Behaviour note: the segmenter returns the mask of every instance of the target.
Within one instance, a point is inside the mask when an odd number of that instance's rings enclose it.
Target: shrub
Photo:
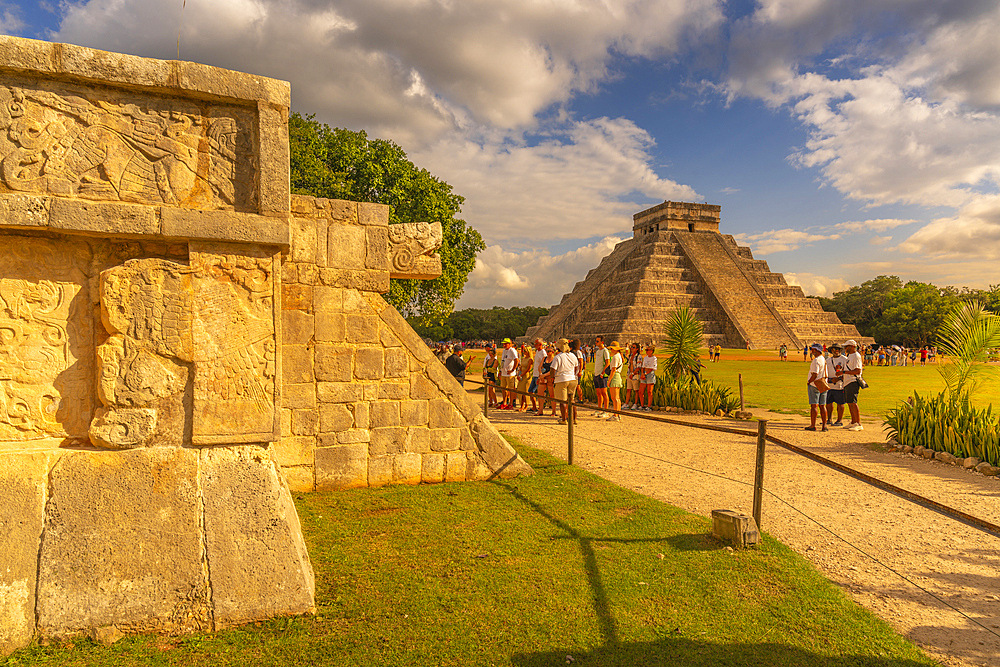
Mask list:
[[[719,385],[707,380],[698,385],[689,376],[678,379],[669,378],[663,371],[657,373],[657,380],[653,390],[652,401],[653,405],[659,407],[667,406],[712,413],[720,408],[727,413],[737,408],[739,404],[738,396],[734,396],[730,388]],[[596,393],[593,382],[593,373],[586,369],[581,380],[584,398],[589,401],[596,401]]]
[[[1000,425],[990,406],[980,410],[972,405],[967,393],[958,395],[945,391],[930,397],[922,397],[915,392],[912,397],[887,413],[884,424],[889,427],[888,437],[894,437],[899,444],[914,447],[921,446],[937,451],[944,451],[958,457],[974,456],[995,466],[1000,465]]]

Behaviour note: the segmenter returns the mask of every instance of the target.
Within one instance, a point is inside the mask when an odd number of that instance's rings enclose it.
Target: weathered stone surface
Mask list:
[[[430,430],[431,438],[430,447],[432,451],[456,451],[460,449],[461,442],[459,429],[455,428],[433,428]]]
[[[362,400],[363,396],[363,386],[352,382],[319,382],[317,385],[317,397],[320,402],[325,403],[348,403]]]
[[[359,226],[338,224],[331,224],[327,230],[327,261],[329,266],[349,270],[365,270],[365,254],[363,250],[366,246],[366,236],[364,228]]]
[[[344,289],[325,286],[316,286],[313,293],[315,301],[314,303],[316,312],[344,313]]]
[[[470,451],[466,453],[467,458],[466,481],[482,480],[486,480],[490,478],[492,472],[479,455],[475,452]]]
[[[354,376],[359,380],[374,380],[383,378],[383,352],[382,348],[367,347],[365,348],[357,348],[355,356],[355,361]]]
[[[160,223],[153,209],[147,206],[116,203],[93,202],[53,198],[49,208],[49,224],[50,228],[98,234],[121,235],[157,235],[160,231]]]
[[[35,627],[35,602],[40,542],[43,528],[50,455],[42,452],[0,452],[0,488],[3,494],[0,507],[0,562],[0,657],[28,644],[33,636]]]
[[[316,395],[317,385],[311,382],[298,384],[284,384],[282,388],[282,401],[283,407],[291,409],[311,409],[316,407],[317,402]]]
[[[408,376],[409,372],[409,356],[405,350],[401,348],[389,348],[385,350],[385,378],[404,378]]]
[[[287,310],[301,310],[311,312],[313,308],[313,293],[314,287],[308,285],[298,284],[284,284],[282,287],[282,301],[281,308]]]
[[[374,203],[358,203],[357,207],[359,224],[367,226],[379,226],[386,227],[389,223],[389,205]]]
[[[0,195],[0,226],[25,227],[44,227],[48,225],[49,216],[48,211],[49,202],[48,198],[27,195],[13,194]]]
[[[501,478],[509,478],[532,473],[531,468],[517,454],[507,442],[484,416],[480,415],[472,421],[471,427],[477,443],[480,454],[495,475]]]
[[[413,401],[404,401],[400,403],[400,423],[404,426],[420,426],[427,425],[429,420],[429,403],[425,400],[417,400]]]
[[[390,400],[397,401],[409,399],[409,386],[408,377],[405,382],[384,382],[379,384],[378,389],[378,400]]]
[[[316,379],[322,382],[349,382],[353,379],[352,374],[352,365],[354,350],[349,347],[326,344],[317,344],[315,350],[315,369]]]
[[[962,465],[964,469],[973,469],[981,463],[980,459],[976,457],[967,457],[962,461]]]
[[[341,343],[347,341],[347,317],[344,313],[321,311],[317,311],[315,318],[315,337],[317,341]]]
[[[445,455],[441,453],[424,453],[421,458],[422,460],[421,481],[424,483],[439,483],[444,481],[445,473]]]
[[[319,415],[317,410],[313,409],[292,410],[291,430],[293,434],[299,436],[315,436],[318,432]]]
[[[370,432],[371,436],[369,451],[370,456],[382,456],[402,453],[407,451],[407,428],[397,427],[372,428]]]
[[[205,547],[211,581],[215,627],[269,618],[279,614],[310,613],[314,608],[314,578],[297,515],[289,490],[266,449],[254,446],[207,449],[201,452],[205,527]]]
[[[467,470],[467,457],[465,452],[449,452],[445,454],[445,477],[444,481],[449,482],[465,481]]]
[[[65,452],[51,471],[49,500],[39,563],[37,626],[42,635],[59,637],[96,627],[115,626],[133,631],[186,631],[212,629],[208,579],[202,558],[201,507],[198,491],[198,451],[186,449],[147,448],[120,452]]]
[[[316,331],[315,318],[311,314],[301,310],[282,310],[282,325],[283,343],[286,345],[305,345],[311,342]]]
[[[394,307],[388,306],[379,315],[388,328],[400,341],[403,345],[418,361],[425,363],[435,358],[432,352],[419,336]]]
[[[292,466],[290,467],[282,466],[281,470],[290,491],[298,493],[305,492],[310,492],[315,490],[315,465],[311,463],[307,465]]]
[[[323,268],[320,271],[320,278],[323,285],[340,288],[347,288],[378,292],[388,292],[390,283],[389,273],[371,270],[359,270]]]
[[[368,486],[368,443],[360,443],[315,449],[316,480],[316,488],[320,491],[341,490],[364,487]]]
[[[343,444],[368,443],[371,437],[370,432],[367,428],[357,428],[337,433],[338,443]]]
[[[315,438],[307,436],[291,436],[282,438],[277,442],[272,444],[272,457],[282,466],[289,466],[314,465]]]
[[[421,374],[410,373],[410,398],[420,400],[433,399],[441,396],[441,393],[433,383]]]
[[[400,403],[397,401],[380,401],[372,404],[370,408],[370,424],[372,428],[395,426],[400,426]]]
[[[1000,475],[1000,467],[994,466],[986,462],[982,462],[975,467],[975,471],[987,476],[995,476]]]
[[[388,247],[381,236],[369,232],[369,251],[371,255],[373,248],[377,248],[377,252],[388,254],[391,277],[399,279],[434,279],[442,274],[441,258],[435,252],[442,244],[442,227],[440,222],[431,223],[419,222],[389,225],[387,237]],[[380,256],[369,259],[369,266],[373,269]]]
[[[450,401],[443,398],[429,400],[429,426],[433,429],[450,428],[460,426],[465,426],[463,422]]]
[[[327,433],[344,431],[354,426],[354,415],[345,403],[331,403],[320,406],[320,432]]]
[[[393,457],[393,482],[399,484],[408,484],[415,485],[421,483],[422,471],[422,458],[420,454],[412,453],[401,453]]]
[[[378,333],[380,321],[375,315],[361,314],[348,314],[346,317],[346,333],[347,341],[351,343],[363,344],[380,343]]]
[[[285,381],[290,384],[310,383],[314,382],[313,349],[305,345],[283,345],[282,350],[282,370]]]
[[[430,445],[431,441],[431,433],[429,429],[425,427],[412,427],[408,429],[408,436],[407,451],[417,453],[426,453],[431,451]]]
[[[956,459],[953,455],[947,452],[937,452],[934,457],[937,460],[943,463],[950,464],[955,463]]]
[[[354,427],[360,429],[366,429],[370,427],[370,403],[366,402],[353,403],[351,407],[354,415]]]
[[[385,456],[373,456],[369,459],[368,468],[368,485],[371,487],[377,487],[389,484],[393,481],[394,457],[390,455]]]

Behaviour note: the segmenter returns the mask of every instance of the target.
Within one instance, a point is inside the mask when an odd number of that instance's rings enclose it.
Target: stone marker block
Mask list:
[[[303,345],[308,344],[313,338],[315,331],[314,319],[312,315],[302,310],[282,310],[282,335],[284,344]]]
[[[722,540],[730,542],[733,546],[741,548],[758,544],[760,540],[760,535],[756,523],[752,517],[730,510],[713,510],[711,514],[713,522],[713,535]]]
[[[316,487],[317,491],[327,491],[366,487],[368,483],[368,443],[358,443],[325,448],[320,448],[315,451]]]
[[[156,447],[114,452],[66,452],[52,469],[44,535],[39,562],[37,621],[42,636],[62,637],[91,628],[118,626],[134,631],[184,632],[213,629],[201,529],[202,511],[198,486],[198,450]]]
[[[314,577],[292,497],[277,466],[265,448],[251,445],[202,450],[202,487],[205,517],[205,545],[216,628],[239,623],[266,619],[277,615],[308,613],[314,611]]]
[[[49,454],[36,452],[2,452],[0,456],[0,487],[3,491],[3,501],[0,505],[0,588],[0,657],[28,644],[34,635],[35,619],[35,599],[40,541],[44,522],[44,513],[49,465]]]

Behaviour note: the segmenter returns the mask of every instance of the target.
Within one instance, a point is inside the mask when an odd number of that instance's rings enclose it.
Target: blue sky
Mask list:
[[[811,294],[828,294],[883,273],[945,285],[985,287],[1000,282],[1000,39],[1000,3],[990,0],[293,0],[186,0],[99,0],[13,3],[0,0],[0,32],[160,58],[175,58],[179,33],[181,58],[290,80],[295,109],[329,123],[397,141],[417,164],[429,168],[467,198],[463,217],[487,239],[459,306],[551,305],[630,232],[632,213],[668,198],[722,204],[722,228]]]

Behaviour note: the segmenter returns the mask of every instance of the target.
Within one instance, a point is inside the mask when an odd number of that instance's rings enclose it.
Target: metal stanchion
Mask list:
[[[757,525],[758,531],[762,530],[761,525],[762,500],[763,490],[764,467],[765,453],[767,420],[758,421],[757,452],[755,471],[753,507],[753,517]]]

